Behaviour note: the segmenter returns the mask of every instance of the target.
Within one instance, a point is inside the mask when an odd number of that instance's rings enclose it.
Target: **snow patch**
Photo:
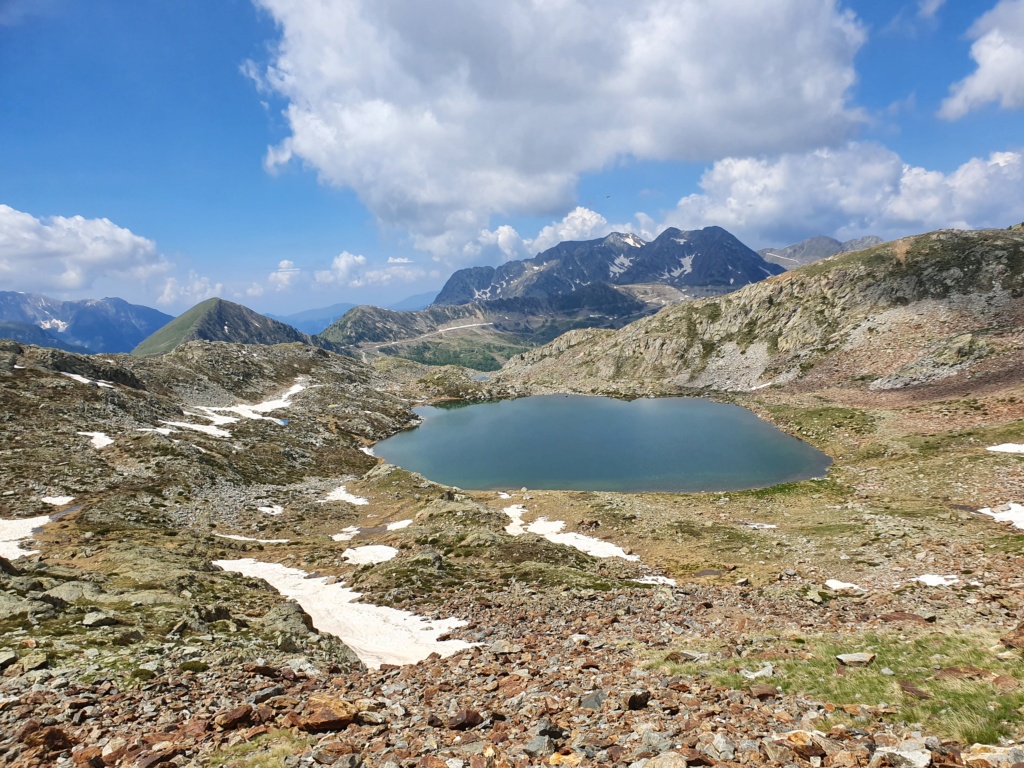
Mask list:
[[[374,449],[372,447],[364,446],[359,448],[359,450],[368,456],[375,457]]]
[[[834,579],[830,579],[825,581],[825,587],[835,592],[851,592],[864,594],[865,590],[858,585]]]
[[[336,636],[352,649],[366,666],[375,669],[384,663],[400,665],[417,663],[434,652],[445,658],[473,646],[461,640],[438,641],[438,637],[466,623],[457,619],[433,620],[391,608],[354,602],[361,594],[337,584],[328,584],[328,577],[310,577],[306,572],[273,563],[266,563],[250,559],[213,561],[222,569],[265,580],[283,595],[296,600],[309,615],[318,630]]]
[[[0,520],[0,557],[10,560],[38,553],[39,550],[31,550],[25,549],[20,546],[21,541],[31,536],[32,532],[50,522],[50,517],[45,515],[30,518],[7,520]]]
[[[979,510],[979,513],[993,517],[998,522],[1011,522],[1015,528],[1024,529],[1024,505],[1013,502],[999,506],[994,509],[985,507]]]
[[[289,543],[290,539],[261,539],[232,534],[225,534],[215,533],[214,536],[221,538],[239,541],[250,542],[254,542],[264,544],[280,544]]]
[[[355,505],[365,505],[369,504],[368,498],[356,496],[347,492],[345,484],[327,494],[323,499],[318,500],[318,503],[325,503],[335,501],[343,501]]]
[[[368,545],[364,546],[346,549],[342,554],[342,558],[354,565],[359,565],[376,564],[386,562],[394,558],[398,554],[398,550],[392,547],[383,545]]]
[[[47,496],[40,499],[41,502],[55,506],[63,506],[74,500],[74,496]]]
[[[82,384],[93,385],[103,388],[109,388],[113,389],[115,386],[108,382],[99,380],[95,380],[76,374],[64,372],[61,372],[62,375]]]
[[[262,512],[269,515],[276,516],[283,514],[284,510],[282,506],[274,504],[275,505],[257,507],[258,511]]]
[[[993,452],[1017,454],[1021,454],[1024,453],[1024,444],[1007,443],[988,447],[987,450]]]
[[[360,528],[356,526],[350,526],[342,530],[342,532],[331,536],[331,540],[338,542],[345,541],[349,541],[359,534]]]
[[[194,424],[186,422],[166,421],[161,421],[161,423],[180,428],[204,433],[217,437],[230,437],[231,433],[212,425],[208,425]]]
[[[755,530],[764,530],[777,529],[778,526],[773,524],[757,523],[747,523],[748,527]]]
[[[502,511],[512,520],[504,530],[511,535],[516,536],[529,532],[542,536],[553,543],[572,547],[598,558],[618,557],[630,561],[639,561],[639,556],[628,554],[621,548],[608,542],[576,533],[562,533],[566,522],[549,520],[545,517],[541,517],[525,527],[521,516],[527,511],[523,505],[516,504],[506,508]]]
[[[634,262],[634,258],[628,257],[623,254],[616,257],[616,258],[609,267],[609,277],[614,278],[622,274],[630,268]]]
[[[930,574],[926,574],[915,578],[912,581],[920,582],[928,586],[948,586],[958,582],[959,578],[952,575],[946,575],[946,576]]]
[[[114,440],[102,432],[78,432],[77,434],[81,436],[91,437],[90,444],[94,449],[101,449],[114,443]]]
[[[390,531],[400,530],[406,528],[412,524],[414,520],[409,519],[397,521],[387,524],[386,529]]]

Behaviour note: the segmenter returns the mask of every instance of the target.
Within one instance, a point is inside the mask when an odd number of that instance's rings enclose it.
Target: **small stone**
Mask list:
[[[16,652],[5,650],[0,650],[0,670],[6,669],[6,668],[19,660]]]
[[[554,743],[549,737],[538,735],[533,738],[523,747],[523,751],[531,757],[540,757],[552,754],[555,750]]]
[[[903,691],[913,697],[922,700],[926,700],[932,698],[931,694],[908,681],[902,680],[898,681],[898,684]]]
[[[48,665],[48,658],[44,652],[35,652],[27,655],[21,659],[21,664],[24,671],[28,672],[46,668]]]
[[[82,621],[83,626],[88,627],[95,627],[112,626],[118,624],[117,619],[110,615],[102,611],[94,611],[86,614]]]
[[[645,709],[650,701],[652,695],[650,691],[638,691],[630,694],[627,699],[627,709],[634,711]]]
[[[600,710],[602,704],[607,698],[607,694],[603,691],[599,690],[591,693],[584,697],[580,703],[580,708],[585,709]]]
[[[1001,691],[1006,692],[1015,690],[1020,686],[1020,682],[1014,676],[1007,674],[999,674],[992,682],[994,686]]]
[[[904,750],[888,747],[879,747],[876,751],[869,766],[877,766],[886,765],[892,768],[926,768],[932,764],[932,753],[927,750]]]
[[[481,714],[474,710],[464,710],[457,713],[447,721],[447,728],[454,730],[467,730],[477,726],[483,722],[483,718]]]
[[[261,689],[247,698],[247,702],[251,704],[260,704],[266,702],[270,699],[276,697],[281,696],[285,694],[285,688],[280,685],[276,685]]]
[[[647,761],[644,768],[688,768],[689,763],[685,757],[678,752],[666,752]]]
[[[771,686],[761,684],[763,685],[754,685],[750,686],[749,691],[752,697],[762,701],[774,698],[778,695],[777,689]]]
[[[724,733],[716,733],[712,741],[711,747],[714,752],[716,757],[720,760],[731,761],[735,755],[735,745]]]
[[[848,654],[840,654],[835,657],[843,666],[852,666],[861,667],[870,665],[876,659],[876,654],[869,652],[859,652]]]
[[[253,710],[251,706],[247,704],[223,710],[214,715],[214,723],[224,730],[232,730],[245,725],[249,725],[252,721]]]

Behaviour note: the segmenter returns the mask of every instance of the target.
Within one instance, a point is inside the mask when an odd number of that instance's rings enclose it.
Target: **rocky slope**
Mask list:
[[[47,340],[27,335],[24,331],[14,334],[4,333],[27,343],[41,343],[67,349],[83,348],[91,352],[127,352],[171,320],[171,316],[148,307],[131,304],[119,298],[92,299],[77,301],[60,301],[40,294],[0,291],[0,320],[35,327],[56,341],[50,345]]]
[[[1021,350],[1018,330],[1024,306],[1024,234],[1017,230],[991,230],[974,232],[942,231],[879,245],[863,251],[832,257],[750,286],[727,296],[672,306],[616,332],[577,330],[509,362],[499,378],[505,382],[593,391],[679,391],[693,387],[740,391],[768,385],[800,382],[806,387],[856,379],[873,388],[889,389],[935,381],[977,370],[992,376],[1017,366]]]
[[[137,356],[150,356],[164,354],[189,341],[198,340],[267,345],[294,342],[312,344],[311,337],[286,324],[259,314],[243,306],[218,298],[214,298],[202,302],[184,313],[138,344],[131,352]]]

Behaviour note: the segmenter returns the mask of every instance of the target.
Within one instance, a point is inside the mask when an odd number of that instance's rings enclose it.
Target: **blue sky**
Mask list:
[[[625,229],[650,238],[666,227],[724,226],[754,248],[785,245],[813,235],[897,237],[938,228],[1007,226],[1024,218],[1024,0],[731,0],[506,2],[500,5],[461,0],[0,0],[0,290],[33,291],[67,299],[114,295],[176,313],[214,294],[269,312],[287,313],[343,301],[386,304],[439,287],[455,268],[529,256],[563,239],[586,239]]]

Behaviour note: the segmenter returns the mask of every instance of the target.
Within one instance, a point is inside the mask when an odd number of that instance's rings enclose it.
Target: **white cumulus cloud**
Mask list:
[[[189,305],[198,303],[207,299],[222,295],[224,291],[223,283],[212,281],[209,277],[201,275],[194,270],[190,270],[187,277],[183,280],[172,277],[166,280],[163,291],[157,301],[160,305],[177,305],[182,304]]]
[[[316,283],[325,285],[338,284],[346,284],[356,272],[366,265],[367,261],[365,256],[344,251],[333,259],[330,270],[315,271],[314,278]]]
[[[976,71],[952,86],[950,94],[943,102],[939,114],[946,119],[957,119],[988,103],[998,102],[1003,109],[1019,109],[1024,107],[1024,0],[1001,0],[994,8],[982,16],[972,25],[969,35],[974,41],[971,48],[971,56],[977,64]]]
[[[683,197],[664,223],[688,230],[714,224],[725,227],[752,246],[789,244],[810,235],[825,234],[843,238],[871,234],[892,238],[945,227],[960,228],[1004,227],[1021,219],[1019,201],[1024,198],[1024,154],[998,151],[987,158],[973,158],[949,174],[905,164],[897,154],[879,144],[854,142],[838,149],[785,154],[776,159],[730,158],[715,163],[701,178],[701,193]]]
[[[323,183],[352,188],[382,224],[408,231],[415,246],[453,264],[462,261],[474,251],[463,247],[489,228],[492,215],[550,215],[572,208],[578,176],[624,159],[710,161],[723,156],[803,150],[844,140],[863,118],[848,100],[855,78],[854,57],[866,37],[862,25],[835,0],[717,0],[632,0],[629,4],[607,0],[508,0],[498,4],[451,0],[256,0],[276,21],[281,34],[268,66],[245,68],[266,89],[285,97],[290,135],[266,154],[270,169],[294,161],[314,170]]]
[[[90,288],[97,280],[107,278],[146,281],[168,270],[170,266],[158,251],[154,242],[116,225],[107,219],[87,219],[80,216],[39,218],[0,203],[0,284],[17,290],[66,292]]]
[[[268,279],[268,283],[277,291],[283,291],[292,287],[302,271],[290,260],[285,259],[279,262],[277,270],[269,274]]]

